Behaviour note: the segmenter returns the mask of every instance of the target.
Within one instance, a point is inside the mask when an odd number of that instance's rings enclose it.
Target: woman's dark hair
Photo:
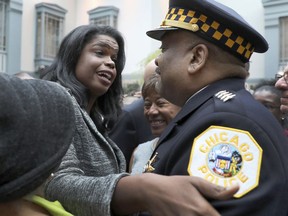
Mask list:
[[[141,90],[142,96],[145,99],[148,95],[153,94],[159,94],[157,87],[157,84],[159,80],[159,76],[156,74],[153,75],[144,82]]]
[[[89,94],[87,88],[77,80],[75,73],[75,69],[83,49],[96,35],[106,35],[112,37],[117,41],[119,48],[117,56],[117,60],[115,63],[117,74],[115,79],[108,91],[97,99],[97,108],[95,104],[91,111],[91,116],[94,122],[99,126],[99,113],[104,116],[104,121],[102,125],[110,129],[114,124],[121,112],[121,106],[123,90],[122,87],[122,78],[121,74],[124,68],[125,62],[124,40],[120,32],[109,26],[82,25],[73,30],[65,37],[61,43],[59,50],[55,59],[51,66],[47,67],[40,76],[40,78],[60,83],[63,86],[69,89],[72,93],[81,107],[87,107]]]

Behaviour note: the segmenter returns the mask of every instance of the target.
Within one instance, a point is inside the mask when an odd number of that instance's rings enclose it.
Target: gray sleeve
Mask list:
[[[117,174],[112,174],[100,176],[89,176],[79,167],[83,166],[83,162],[78,159],[73,143],[64,158],[57,172],[55,173],[53,178],[46,184],[45,191],[45,196],[50,200],[56,200],[60,201],[64,208],[73,214],[79,216],[108,216],[112,215],[110,208],[111,201],[116,184],[121,177],[128,175],[127,173]],[[101,166],[105,169],[105,167]]]

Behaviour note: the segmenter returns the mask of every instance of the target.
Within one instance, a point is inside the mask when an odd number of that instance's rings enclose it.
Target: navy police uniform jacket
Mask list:
[[[160,137],[157,147],[153,153],[148,168],[152,172],[165,175],[189,175],[201,177],[213,183],[223,186],[228,186],[236,182],[240,183],[240,189],[232,200],[221,201],[210,200],[214,207],[224,216],[246,215],[261,216],[286,216],[288,212],[288,144],[282,128],[275,118],[264,106],[257,102],[244,86],[245,80],[234,78],[219,81],[208,86],[189,99],[178,114],[167,127]]]

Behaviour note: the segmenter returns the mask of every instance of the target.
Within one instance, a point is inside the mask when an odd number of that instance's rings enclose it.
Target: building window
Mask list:
[[[288,61],[288,17],[281,17],[280,20],[280,29],[279,27],[280,35],[280,66],[282,66],[282,67],[286,65]]]
[[[101,6],[89,11],[88,10],[89,18],[89,22],[90,24],[102,26],[107,25],[117,28],[117,24],[119,9],[113,6]]]
[[[62,39],[63,35],[63,18],[60,18],[47,13],[44,14],[44,22],[42,22],[42,14],[38,12],[37,17],[37,48],[36,57],[41,57],[42,52],[45,58],[53,58],[56,56],[57,50],[60,44],[60,40]],[[42,49],[42,43],[44,44],[44,48],[42,51],[41,47]],[[44,36],[42,39],[42,35]]]
[[[67,11],[56,4],[41,3],[36,5],[37,22],[36,23],[36,43],[35,62],[35,66],[36,70],[44,66],[49,66],[52,62],[57,53],[57,51],[63,38],[64,30],[64,18]]]
[[[6,33],[7,35],[6,26],[7,8],[7,2],[4,0],[0,0],[0,72],[5,72],[6,70],[6,54],[7,56],[6,49]]]
[[[282,70],[287,65],[288,61],[288,1],[280,0],[282,1],[270,0],[262,0],[264,8],[265,33],[265,37],[269,45],[269,50],[265,54],[265,77],[274,77],[277,72]]]

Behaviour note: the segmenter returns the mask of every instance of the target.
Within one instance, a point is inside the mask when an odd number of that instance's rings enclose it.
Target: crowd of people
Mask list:
[[[254,86],[252,90],[253,91],[252,93],[255,99],[265,106],[275,117],[279,122],[283,128],[284,132],[284,133],[287,137],[288,135],[287,115],[281,111],[280,107],[281,105],[281,90],[276,88],[275,84],[276,84],[277,79],[273,79],[265,80],[266,79],[262,80]]]
[[[159,215],[163,216],[190,215],[217,216],[244,215],[262,216],[267,215],[288,216],[288,170],[286,121],[288,110],[288,67],[272,81],[261,82],[250,93],[246,88],[246,80],[249,75],[247,65],[253,52],[265,53],[269,47],[266,40],[232,9],[213,0],[170,0],[166,17],[159,28],[147,31],[146,35],[161,42],[161,54],[146,66],[142,97],[127,107],[122,106],[122,72],[125,65],[125,43],[120,31],[108,26],[84,25],[74,29],[62,40],[56,57],[51,65],[43,70],[39,79],[20,73],[14,76],[0,74],[0,157],[1,162],[0,177],[0,215],[33,216],[47,215],[64,216]]]

